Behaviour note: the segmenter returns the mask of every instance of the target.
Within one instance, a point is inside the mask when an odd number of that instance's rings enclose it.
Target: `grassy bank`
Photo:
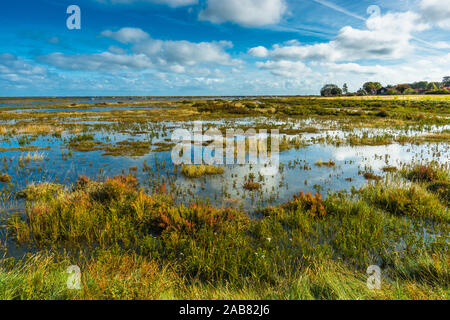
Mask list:
[[[19,244],[34,245],[39,251],[22,259],[4,258],[0,264],[0,298],[9,299],[297,299],[449,299],[449,274],[448,237],[449,232],[448,193],[449,177],[448,168],[429,165],[403,168],[383,179],[351,193],[341,192],[326,196],[299,193],[288,203],[250,213],[235,209],[221,209],[197,202],[188,206],[174,204],[174,199],[163,192],[150,195],[141,190],[134,176],[118,176],[102,182],[82,178],[70,189],[54,184],[30,185],[19,194],[26,200],[26,211],[10,215],[6,221],[9,238]],[[381,290],[368,290],[366,268],[371,265],[380,265],[383,274]],[[66,270],[71,264],[81,267],[81,290],[69,290],[66,285],[67,277]]]

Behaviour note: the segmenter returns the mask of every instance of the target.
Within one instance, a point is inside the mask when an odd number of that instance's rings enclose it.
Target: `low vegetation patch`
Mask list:
[[[444,167],[441,167],[435,164],[431,164],[429,165],[417,165],[411,168],[407,168],[402,171],[403,175],[409,180],[415,182],[432,182],[436,181],[441,180],[441,181],[450,179],[448,172]]]
[[[373,172],[365,172],[361,174],[363,175],[363,177],[367,180],[373,180],[378,181],[382,179],[383,179],[383,177],[375,175]]]
[[[265,299],[421,299],[448,299],[449,269],[446,252],[448,245],[444,237],[424,238],[422,225],[432,218],[435,223],[427,225],[430,234],[449,234],[446,208],[437,196],[417,186],[403,187],[381,183],[361,189],[355,196],[342,193],[329,195],[325,200],[320,194],[299,193],[289,203],[263,209],[260,215],[252,217],[241,210],[215,208],[205,204],[177,205],[169,196],[162,194],[149,195],[141,190],[134,176],[118,176],[104,181],[94,181],[82,176],[70,190],[52,184],[30,185],[22,193],[27,202],[25,214],[11,215],[6,224],[10,237],[20,243],[35,244],[42,251],[21,260],[0,259],[0,297],[6,299],[175,299],[218,298]],[[381,290],[368,290],[366,270],[375,260],[383,269],[383,285]],[[82,290],[68,290],[66,268],[74,263],[82,269]],[[80,247],[82,254],[76,255],[48,253],[45,247]]]
[[[30,185],[19,194],[28,200],[32,201],[27,209],[27,221],[22,221],[16,216],[11,218],[10,225],[20,243],[30,241],[39,245],[61,242],[68,244],[121,244],[127,247],[139,241],[139,237],[145,237],[152,233],[159,234],[173,230],[193,231],[204,224],[220,227],[225,220],[244,219],[244,214],[227,210],[221,210],[199,205],[193,205],[187,208],[183,206],[177,207],[171,198],[163,195],[150,196],[139,190],[137,180],[133,175],[110,178],[103,182],[96,182],[84,177],[80,178],[72,191],[65,190],[59,185],[50,184]]]
[[[441,166],[435,163],[430,163],[432,164],[424,165],[420,164],[412,167],[413,168],[408,167],[403,169],[401,172],[404,177],[409,180],[413,182],[421,183],[426,189],[439,195],[442,200],[449,206],[450,202],[450,176],[448,168],[445,166]]]
[[[315,164],[316,166],[321,167],[325,166],[326,167],[334,167],[336,165],[335,161],[331,160],[325,162],[321,160],[318,160]]]
[[[114,146],[110,146],[105,148],[104,156],[126,156],[137,157],[146,155],[150,152],[151,144],[150,142],[142,141],[120,141]]]
[[[386,166],[382,168],[382,171],[386,173],[388,173],[397,172],[398,170],[398,168],[394,166]]]
[[[349,145],[356,146],[366,145],[370,146],[389,145],[393,143],[393,141],[392,137],[387,135],[383,136],[376,136],[370,137],[366,134],[365,133],[362,137],[355,135],[350,135],[347,139]]]
[[[368,186],[361,191],[361,194],[364,199],[370,203],[392,214],[397,215],[415,217],[422,217],[434,220],[441,220],[449,222],[450,218],[446,208],[437,197],[432,194],[418,185],[406,186],[405,187],[385,185],[379,183],[377,184]]]
[[[7,183],[9,183],[11,180],[12,179],[11,176],[5,173],[3,174],[1,174],[0,177],[0,182]]]
[[[95,141],[94,136],[90,134],[85,134],[81,135],[73,136],[68,143],[68,147],[75,151],[80,152],[89,152],[103,149],[103,143],[99,142],[100,141]]]
[[[183,165],[181,169],[181,173],[185,176],[189,178],[198,178],[207,175],[219,175],[224,173],[224,169],[220,167],[216,166],[208,165]]]
[[[250,181],[246,181],[243,186],[244,189],[250,191],[256,191],[261,189],[262,187],[260,183],[249,180]]]

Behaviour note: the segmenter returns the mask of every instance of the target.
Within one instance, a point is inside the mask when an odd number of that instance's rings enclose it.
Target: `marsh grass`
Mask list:
[[[399,265],[399,279],[391,282],[384,281],[382,290],[371,290],[367,288],[364,274],[353,271],[338,261],[312,261],[303,270],[294,272],[287,277],[279,278],[276,284],[272,284],[248,280],[241,284],[227,283],[207,283],[198,279],[187,280],[181,277],[169,266],[159,266],[152,260],[141,256],[125,253],[100,252],[99,258],[83,263],[71,260],[67,257],[57,257],[44,253],[28,257],[21,261],[0,264],[0,299],[5,300],[36,300],[41,299],[64,300],[102,300],[194,299],[230,299],[253,300],[257,299],[300,300],[330,299],[334,300],[387,299],[448,299],[448,293],[436,287],[436,283],[442,283],[449,280],[442,257],[422,256]],[[66,285],[67,279],[66,267],[72,263],[77,263],[82,266],[82,290],[69,290]],[[416,279],[430,278],[435,280],[421,282]]]
[[[335,161],[330,159],[331,160],[329,160],[325,162],[321,160],[317,160],[319,161],[315,162],[315,165],[319,167],[324,167],[322,166],[328,167],[330,168],[335,166],[336,164],[336,162]]]
[[[114,145],[110,143],[106,143],[101,141],[96,141],[92,134],[83,134],[81,135],[77,135],[70,138],[67,146],[71,149],[78,152],[82,152],[103,151],[103,156],[121,156],[140,157],[145,155],[149,153],[152,145],[150,142],[144,141],[137,141],[127,140],[118,142]]]
[[[304,148],[308,146],[308,143],[303,140],[300,136],[296,136],[292,137],[283,136],[280,140],[279,145],[279,151],[281,152],[292,149],[297,149]],[[269,152],[271,148],[271,145],[270,140],[268,143],[269,147]]]
[[[68,147],[73,150],[79,152],[88,152],[92,151],[101,150],[104,148],[103,143],[99,142],[100,141],[95,141],[94,136],[91,134],[81,134],[83,135],[78,135],[71,137],[68,143]]]
[[[96,181],[82,176],[72,187],[51,183],[32,183],[18,193],[6,191],[25,202],[24,208],[5,213],[8,240],[16,244],[33,247],[35,254],[28,254],[22,259],[0,258],[0,298],[7,299],[442,299],[449,300],[448,233],[449,181],[448,168],[427,163],[433,168],[403,167],[397,171],[386,166],[387,177],[351,193],[341,192],[326,195],[301,193],[286,203],[247,212],[237,208],[217,208],[197,200],[187,206],[169,192],[165,182],[156,181],[153,194],[140,187],[134,175],[124,175]],[[164,104],[168,111],[131,109],[125,112],[118,110],[86,111],[0,113],[0,121],[17,121],[22,128],[30,120],[49,127],[23,129],[19,135],[32,135],[22,139],[24,146],[16,148],[0,148],[0,151],[31,152],[41,150],[31,145],[34,134],[51,135],[74,151],[102,151],[113,156],[134,156],[147,154],[154,147],[156,152],[169,150],[169,142],[151,142],[154,137],[159,141],[167,135],[163,121],[219,120],[232,121],[249,117],[261,119],[260,125],[265,126],[269,117],[289,123],[313,117],[317,122],[330,121],[329,129],[344,128],[350,132],[355,128],[398,128],[449,125],[449,97],[348,98],[330,99],[293,97],[278,99],[255,99],[261,101],[191,101]],[[426,138],[358,135],[336,139],[330,134],[330,138],[311,142],[363,145],[382,145],[392,142],[426,142]],[[383,270],[382,290],[369,290],[366,285],[368,265],[378,264]],[[82,291],[67,290],[67,266],[79,265],[82,272]],[[92,133],[99,132],[113,136],[117,132],[144,136],[149,140],[114,142],[105,140],[97,141]],[[223,168],[206,169],[194,166],[181,168],[181,174],[195,178],[224,173]],[[286,136],[280,151],[307,145],[302,138]],[[305,129],[285,128],[285,134],[316,133],[321,130],[308,125]],[[9,126],[1,126],[0,133],[5,140],[16,141]],[[439,137],[430,135],[429,139],[445,144],[447,138],[444,131]],[[64,128],[73,138],[61,138],[61,130],[54,130],[64,122]],[[78,119],[101,121],[90,125],[77,123]],[[260,193],[243,192],[243,197],[257,197]],[[335,161],[321,162],[325,167],[335,167]],[[256,186],[255,178],[245,177],[244,181]],[[145,164],[145,172],[154,176],[155,172]],[[82,103],[72,108],[89,108]],[[144,107],[148,100],[136,104]],[[189,181],[193,185],[204,179]],[[146,123],[159,123],[154,127]]]
[[[419,185],[404,186],[386,185],[377,182],[375,185],[370,185],[363,189],[361,192],[362,197],[370,203],[395,215],[427,218],[431,220],[440,220],[448,222],[450,221],[450,217],[446,206],[434,195]]]
[[[426,165],[420,164],[410,167],[403,168],[401,171],[402,176],[411,181],[421,184],[423,188],[438,195],[445,204],[449,207],[450,205],[450,175],[448,167],[445,165],[440,165],[436,163],[431,163]]]
[[[102,154],[105,156],[128,156],[137,157],[147,155],[150,151],[151,143],[144,141],[120,141],[114,146],[107,147],[105,153]]]
[[[181,173],[185,176],[189,178],[198,178],[207,175],[220,175],[224,173],[224,169],[221,167],[209,165],[183,165],[181,169]]]
[[[245,182],[243,186],[244,189],[250,191],[256,191],[261,189],[262,187],[262,185],[260,183],[252,181],[253,180],[249,180]]]
[[[19,135],[40,135],[61,134],[64,132],[64,128],[60,126],[54,126],[47,124],[40,124],[18,123],[20,124],[4,126],[0,126],[0,135],[5,136],[12,135],[10,136]]]
[[[259,216],[250,217],[247,213],[236,209],[218,209],[202,203],[194,203],[190,206],[178,205],[167,195],[144,193],[133,176],[119,176],[100,182],[81,177],[72,189],[65,189],[61,186],[46,184],[29,186],[21,193],[27,200],[26,216],[13,214],[8,221],[9,234],[18,242],[37,245],[43,252],[19,263],[2,260],[0,271],[0,296],[7,298],[35,299],[39,298],[84,299],[188,299],[203,298],[220,299],[231,298],[254,299],[448,299],[449,269],[447,258],[448,211],[440,197],[422,187],[421,183],[381,182],[366,187],[353,195],[342,193],[331,194],[325,199],[318,195],[299,193],[288,203],[263,209]],[[72,293],[64,288],[64,267],[75,263],[82,268],[82,291]],[[366,267],[376,263],[383,268],[383,290],[373,291],[366,288]],[[79,255],[47,256],[45,247],[75,247],[82,251]],[[425,225],[429,234],[440,235],[429,239],[422,233]],[[393,173],[397,179],[402,179],[401,173]]]
[[[157,148],[154,149],[155,152],[164,152],[171,151],[175,145],[176,144],[164,142],[157,142],[159,143],[154,143],[153,146]]]
[[[398,170],[398,168],[394,166],[384,166],[382,169],[382,171],[386,173],[390,173],[397,172]]]
[[[0,182],[5,183],[9,183],[11,180],[12,179],[11,176],[6,173],[2,174],[0,176]]]
[[[30,184],[24,189],[18,192],[17,195],[18,198],[22,198],[31,201],[50,201],[61,196],[64,190],[63,186],[56,184],[46,182],[48,183],[34,184]]]
[[[0,299],[5,300],[65,300],[69,299],[76,300],[96,300],[101,299],[106,300],[123,299],[121,300],[163,299],[174,298],[178,287],[182,280],[167,266],[161,267],[156,262],[135,254],[118,253],[113,250],[109,251],[99,251],[95,260],[72,260],[66,255],[57,255],[49,253],[42,253],[28,256],[21,260],[6,260],[0,263]],[[67,288],[68,275],[66,271],[67,267],[73,264],[82,265],[82,290],[71,290]]]
[[[387,135],[369,137],[367,132],[366,134],[366,131],[362,136],[352,135],[350,135],[347,139],[349,145],[356,146],[366,145],[373,146],[388,145],[393,143],[393,139],[391,136]]]
[[[21,155],[19,159],[19,161],[29,162],[33,161],[36,162],[43,161],[45,157],[45,154],[43,153],[35,152],[33,153],[28,153],[25,155]]]
[[[435,163],[425,164],[427,165],[420,164],[412,167],[408,167],[404,168],[401,172],[404,177],[411,181],[416,182],[425,182],[448,181],[450,178],[449,172],[447,166],[439,165]]]
[[[373,172],[363,172],[362,174],[365,179],[367,180],[371,180],[378,181],[383,179],[383,177],[375,175]]]
[[[46,147],[28,146],[23,146],[25,147],[6,148],[0,147],[0,153],[3,152],[27,152],[42,151],[46,151],[50,150],[50,147]]]

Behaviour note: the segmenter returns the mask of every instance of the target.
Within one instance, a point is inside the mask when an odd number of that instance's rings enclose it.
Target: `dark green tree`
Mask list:
[[[388,95],[396,95],[397,93],[397,91],[393,88],[389,88],[387,92]]]
[[[408,84],[400,84],[396,86],[395,87],[396,91],[397,91],[401,94],[403,94],[406,90],[410,88],[410,85]]]
[[[403,94],[408,95],[418,94],[417,93],[417,91],[412,88],[410,88],[406,89],[403,93]]]
[[[361,88],[357,91],[357,95],[360,96],[364,96],[368,95],[368,92],[365,90]]]
[[[376,94],[376,90],[377,90],[383,87],[382,86],[381,83],[377,82],[367,82],[363,85],[363,89],[369,94]]]
[[[411,88],[416,89],[427,89],[428,83],[427,81],[420,81],[418,82],[413,82],[415,83],[411,84]]]
[[[442,85],[445,87],[450,87],[450,76],[447,76],[443,78]]]
[[[438,89],[438,85],[437,87],[436,83],[432,82],[428,84],[427,89],[428,90],[436,90]]]
[[[338,96],[342,95],[342,89],[337,86],[338,85],[332,84],[326,84],[321,90],[321,95],[324,96]]]
[[[342,89],[344,94],[348,94],[348,87],[347,83],[344,83],[343,88],[344,89]]]

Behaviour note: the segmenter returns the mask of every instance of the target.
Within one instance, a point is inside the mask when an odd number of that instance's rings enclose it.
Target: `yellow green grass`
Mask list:
[[[436,181],[448,182],[448,170],[444,167],[425,169],[411,167],[392,173],[389,181],[379,181],[352,194],[338,193],[326,197],[301,193],[285,204],[266,208],[254,215],[237,209],[212,207],[206,204],[194,203],[189,206],[179,205],[167,194],[145,194],[133,176],[120,176],[101,182],[81,177],[72,189],[53,184],[31,185],[20,194],[27,201],[26,212],[10,215],[6,225],[10,238],[20,244],[34,244],[40,251],[23,259],[2,259],[0,263],[0,298],[9,299],[336,299],[449,299],[448,235],[450,230],[448,207],[440,193],[426,187]],[[366,285],[366,268],[372,264],[380,265],[382,272],[382,290],[370,290]],[[66,288],[67,275],[65,271],[69,265],[78,265],[81,270],[81,290],[70,290]],[[54,254],[56,248],[71,248],[66,253]]]
[[[210,165],[183,165],[181,169],[181,173],[185,176],[189,178],[198,178],[207,175],[219,175],[224,173],[224,169],[221,167]]]

